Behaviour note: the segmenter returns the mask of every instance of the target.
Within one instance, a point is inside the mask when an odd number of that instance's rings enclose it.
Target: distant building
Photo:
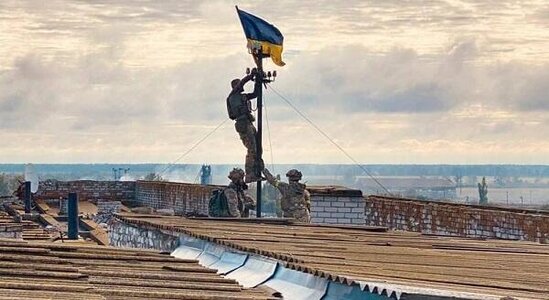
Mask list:
[[[457,197],[456,190],[456,183],[449,179],[437,178],[415,177],[376,177],[376,180],[388,189],[392,194],[406,197],[422,199],[454,199]],[[372,179],[368,177],[357,177],[356,183],[355,187],[361,189],[366,194],[385,194],[386,192]]]

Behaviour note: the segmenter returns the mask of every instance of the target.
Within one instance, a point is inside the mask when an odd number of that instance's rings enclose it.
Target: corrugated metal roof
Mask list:
[[[277,259],[289,268],[344,283],[358,282],[369,289],[391,288],[405,294],[420,291],[436,294],[453,295],[468,293],[475,295],[537,299],[546,299],[549,292],[549,245],[511,241],[486,241],[458,238],[436,237],[404,232],[372,232],[365,229],[300,225],[261,224],[187,219],[179,217],[139,216],[125,214],[118,217],[123,222],[175,231],[240,250]]]
[[[242,289],[234,280],[221,277],[212,270],[200,266],[196,260],[182,260],[155,251],[126,249],[76,244],[19,241],[15,240],[0,239],[0,299],[165,299],[270,299],[269,295],[263,291]]]

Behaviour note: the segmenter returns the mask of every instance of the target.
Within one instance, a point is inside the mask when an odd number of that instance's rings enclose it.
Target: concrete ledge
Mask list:
[[[361,190],[351,189],[346,187],[340,186],[307,186],[307,190],[309,191],[311,195],[326,195],[338,197],[362,197],[363,195]]]

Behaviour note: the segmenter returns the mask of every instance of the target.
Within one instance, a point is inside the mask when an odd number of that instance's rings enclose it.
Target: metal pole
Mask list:
[[[77,193],[69,193],[68,202],[68,239],[75,240],[79,239],[78,238],[78,234],[79,230],[78,225],[79,220],[78,217],[78,200]]]
[[[24,199],[25,213],[29,214],[30,212],[31,214],[31,200],[32,196],[31,191],[31,183],[30,181],[26,181],[24,184]]]
[[[260,48],[257,57],[258,74],[255,80],[259,80],[259,87],[257,99],[257,113],[258,111],[257,120],[257,127],[256,144],[257,148],[256,150],[257,154],[256,159],[256,167],[258,167],[261,165],[262,157],[262,108],[263,104],[262,101],[263,79],[263,65],[262,67],[263,55]],[[256,201],[257,202],[256,209],[256,217],[261,219],[262,206],[261,208],[262,184],[261,179],[259,179],[256,184],[257,188]],[[258,178],[261,178],[261,172],[259,168],[255,170],[258,172]]]

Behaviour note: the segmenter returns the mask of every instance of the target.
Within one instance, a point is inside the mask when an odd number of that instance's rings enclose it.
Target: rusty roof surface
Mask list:
[[[25,240],[34,241],[48,241],[52,238],[52,234],[44,229],[38,224],[30,220],[24,220],[16,221],[15,218],[0,210],[0,226],[3,228],[8,228],[21,233],[21,238]]]
[[[197,261],[177,259],[157,251],[117,248],[76,244],[19,241],[12,239],[0,239],[0,299],[269,299],[268,293],[257,290],[244,290],[234,280],[223,278],[216,273],[199,265]]]
[[[363,229],[307,225],[262,224],[231,222],[216,220],[196,220],[170,216],[154,216],[122,214],[117,217],[122,222],[180,232],[237,249],[278,259],[290,268],[341,282],[381,282],[398,286],[403,290],[415,288],[435,289],[452,292],[470,292],[485,295],[494,295],[533,299],[547,299],[549,292],[549,246],[530,242],[491,240],[486,241],[460,238],[438,237],[406,232],[376,232]]]

